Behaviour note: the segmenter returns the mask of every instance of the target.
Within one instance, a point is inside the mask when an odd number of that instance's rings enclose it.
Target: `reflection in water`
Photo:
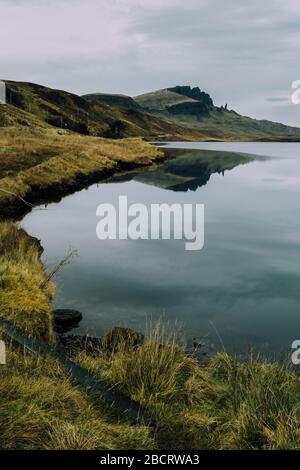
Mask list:
[[[100,334],[117,324],[142,330],[148,317],[158,318],[163,315],[166,321],[183,323],[189,341],[204,337],[214,348],[220,348],[219,334],[228,351],[245,351],[250,343],[262,351],[289,353],[291,343],[300,335],[300,205],[300,144],[240,143],[182,143],[177,145],[200,147],[193,153],[180,149],[173,153],[176,158],[167,160],[164,165],[114,178],[110,184],[99,184],[64,198],[59,204],[49,204],[47,211],[32,211],[21,223],[27,231],[41,240],[47,265],[52,267],[71,247],[77,249],[79,256],[69,265],[65,267],[56,280],[57,288],[56,308],[73,308],[83,312],[84,318],[77,331],[83,333]],[[138,202],[147,205],[154,203],[203,203],[205,207],[205,246],[200,252],[185,252],[181,240],[128,240],[100,242],[96,236],[96,208],[102,201],[118,205],[119,195],[127,195],[129,203]],[[259,159],[248,154],[265,155],[275,158]],[[218,152],[210,149],[227,150]]]
[[[209,150],[191,149],[191,150],[168,148],[164,149],[166,160],[163,164],[153,166],[145,171],[132,172],[114,177],[108,181],[113,182],[117,182],[134,180],[139,182],[174,191],[185,192],[189,190],[196,191],[198,187],[206,185],[210,179],[211,175],[215,173],[224,175],[225,170],[230,170],[239,165],[244,164],[262,157],[256,157],[250,154],[231,152],[224,152]]]

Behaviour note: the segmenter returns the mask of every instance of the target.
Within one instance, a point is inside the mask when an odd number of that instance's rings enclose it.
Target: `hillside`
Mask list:
[[[103,104],[107,104],[114,107],[118,106],[124,108],[136,110],[143,112],[143,108],[131,97],[126,95],[118,94],[93,93],[95,94],[90,94],[82,95],[82,98],[88,100],[90,104],[95,103]]]
[[[78,132],[82,134],[112,138],[138,136],[158,138],[181,137],[185,134],[186,130],[158,118],[146,112],[130,97],[118,95],[107,95],[103,94],[89,95],[81,97],[62,90],[56,90],[32,83],[5,81],[7,89],[7,105],[0,108],[0,125],[24,124],[24,120],[39,125],[47,124],[53,126]]]
[[[149,112],[154,112],[158,111],[162,113],[165,112],[170,115],[183,114],[186,109],[187,114],[192,114],[200,116],[206,115],[208,111],[213,108],[213,102],[210,96],[206,93],[201,91],[198,87],[194,88],[187,86],[177,86],[177,87],[160,90],[135,97],[135,101],[143,108],[149,110]]]
[[[156,116],[189,128],[190,132],[196,131],[213,139],[230,140],[300,140],[300,128],[292,127],[266,120],[257,120],[249,117],[243,116],[232,110],[227,109],[227,105],[219,107],[215,106],[210,96],[198,88],[192,88],[188,86],[176,86],[178,87],[164,89],[134,97],[134,100],[146,111]]]
[[[149,93],[132,98],[126,95],[97,93],[80,96],[61,90],[56,90],[33,83],[6,81],[7,93],[7,105],[0,107],[0,126],[30,126],[36,128],[55,127],[76,132],[87,135],[112,138],[132,137],[139,136],[152,140],[230,140],[234,141],[245,140],[287,140],[295,141],[300,140],[300,129],[264,120],[258,120],[243,116],[232,110],[228,110],[226,106],[219,107],[215,106],[210,95],[199,89],[188,86],[178,86]]]
[[[155,161],[163,159],[163,154],[157,147],[146,142],[139,138],[111,139],[82,135],[68,131],[56,129],[50,126],[46,128],[36,128],[33,121],[24,126],[12,126],[0,128],[0,219],[24,214],[32,209],[32,205],[60,199],[63,195],[71,193],[110,176],[121,170],[149,166]]]

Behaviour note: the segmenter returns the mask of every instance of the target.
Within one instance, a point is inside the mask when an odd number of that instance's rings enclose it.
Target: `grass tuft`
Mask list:
[[[109,410],[99,397],[93,397],[80,388],[74,385],[53,360],[40,361],[8,349],[7,366],[0,367],[0,449],[36,449],[79,449],[83,450],[104,449],[150,449],[155,446],[148,429],[142,426],[135,426],[128,423],[124,418],[120,419]]]
[[[156,442],[159,448],[169,449],[299,449],[300,395],[300,378],[286,366],[275,363],[269,363],[261,358],[250,358],[246,363],[224,353],[213,356],[207,365],[201,364],[195,356],[186,353],[184,347],[177,342],[174,335],[167,337],[159,324],[150,333],[142,345],[137,349],[130,349],[126,344],[108,359],[103,355],[98,358],[92,358],[82,354],[76,359],[96,374],[106,378],[115,387],[132,398],[141,402],[157,424]]]

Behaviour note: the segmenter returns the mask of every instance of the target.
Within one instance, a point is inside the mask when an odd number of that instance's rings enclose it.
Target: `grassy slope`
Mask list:
[[[7,91],[7,108],[11,107],[31,114],[45,123],[83,133],[105,137],[111,132],[111,128],[115,122],[122,122],[122,136],[146,136],[163,137],[183,135],[187,132],[178,125],[171,124],[147,113],[137,105],[133,107],[134,101],[124,96],[122,101],[119,96],[95,94],[81,97],[62,90],[57,90],[31,83],[6,81]]]
[[[142,108],[146,108],[153,111],[164,111],[167,106],[175,105],[179,103],[186,103],[195,102],[194,99],[166,89],[152,92],[137,96],[134,99],[138,105]]]
[[[165,89],[137,96],[135,99],[139,105],[157,117],[165,118],[195,131],[201,132],[204,135],[208,136],[212,139],[231,140],[253,140],[276,139],[280,140],[289,139],[300,139],[300,129],[295,127],[286,126],[282,124],[264,120],[257,120],[246,116],[242,116],[235,112],[215,107],[209,112],[208,116],[195,116],[192,111],[179,114],[173,114],[168,111],[168,107],[176,105],[180,103],[187,103],[195,104],[197,101],[180,94]]]
[[[242,116],[232,111],[219,110],[218,108],[214,108],[210,113],[209,117],[198,123],[193,123],[193,127],[200,129],[205,133],[223,137],[224,139],[235,140],[241,139],[250,140],[254,138],[258,140],[270,139],[274,138],[280,140],[292,138],[293,139],[300,140],[300,128],[292,127],[270,121],[254,119],[246,116]]]
[[[21,450],[38,449],[55,450],[102,449],[152,449],[155,445],[148,429],[142,426],[132,425],[119,417],[101,401],[100,397],[89,394],[73,384],[69,379],[52,360],[37,360],[31,357],[26,357],[20,352],[14,352],[9,349],[7,357],[7,366],[0,366],[0,448]]]
[[[188,450],[197,449],[285,449],[300,449],[299,419],[300,379],[286,367],[250,358],[246,364],[224,353],[215,355],[206,365],[201,364],[171,337],[163,336],[160,328],[154,328],[141,347],[133,350],[128,343],[118,343],[118,348],[113,354],[103,350],[92,356],[80,352],[74,359],[97,376],[110,381],[113,386],[143,404],[157,425],[154,434],[145,426],[131,424],[102,402],[100,396],[88,394],[69,380],[53,360],[38,360],[8,348],[7,367],[0,367],[0,448],[5,449],[176,449]]]
[[[59,131],[52,127],[42,128],[19,126],[21,127],[4,127],[0,129],[0,214],[24,206],[24,202],[19,198],[30,199],[34,192],[37,196],[37,200],[45,191],[53,189],[58,193],[69,188],[77,188],[81,182],[87,180],[94,175],[103,175],[113,172],[123,165],[141,166],[150,164],[162,154],[156,148],[138,138],[131,138],[120,140],[112,140],[82,135],[65,131]]]
[[[8,222],[0,222],[0,316],[10,320],[29,334],[49,340],[52,336],[52,319],[51,314],[54,291],[54,287],[51,283],[47,283],[44,288],[41,288],[46,279],[46,274],[43,266],[40,260],[41,249],[37,241],[26,234],[23,230]]]
[[[142,346],[132,352],[127,345],[119,346],[117,351],[108,358],[104,353],[97,358],[81,354],[77,357],[78,361],[97,375],[104,377],[120,390],[143,404],[158,426],[156,437],[157,448],[164,449],[300,449],[300,432],[299,427],[300,411],[299,407],[300,391],[300,379],[286,367],[250,358],[246,364],[224,353],[215,355],[207,365],[201,365],[193,355],[187,354],[182,347],[177,344],[174,337],[168,338],[156,326]]]
[[[300,140],[300,128],[291,127],[265,120],[258,120],[243,116],[234,112],[215,107],[211,109],[208,116],[196,116],[193,109],[184,113],[176,114],[171,113],[166,109],[170,106],[187,105],[194,105],[198,101],[170,90],[161,90],[136,97],[135,101],[130,97],[97,93],[80,96],[60,90],[56,90],[30,83],[6,81],[7,87],[7,100],[9,104],[0,108],[0,125],[14,124],[18,122],[34,121],[40,120],[39,126],[48,124],[69,129],[80,133],[107,137],[115,136],[115,125],[121,123],[120,133],[122,137],[139,136],[160,140],[290,140]]]

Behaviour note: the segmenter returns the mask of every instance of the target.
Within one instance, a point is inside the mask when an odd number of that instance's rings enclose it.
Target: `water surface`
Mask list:
[[[206,150],[213,150],[258,155],[267,157],[237,165],[232,169],[202,177],[192,178],[188,171],[187,183],[174,189],[174,184],[169,184],[170,175],[136,174],[114,179],[110,182],[96,185],[64,198],[61,202],[48,205],[46,210],[36,209],[24,218],[22,225],[30,234],[40,239],[45,251],[43,256],[47,265],[51,266],[72,247],[78,251],[78,255],[56,278],[57,290],[56,306],[60,308],[76,308],[83,312],[84,318],[77,332],[99,334],[116,325],[128,326],[137,329],[144,329],[146,318],[164,317],[166,321],[183,323],[188,340],[205,337],[205,341],[217,349],[221,348],[220,336],[228,351],[245,351],[250,343],[258,350],[274,353],[288,352],[292,341],[300,336],[300,143],[172,143],[167,146],[185,149],[202,149],[201,159]],[[117,203],[119,195],[128,195],[128,202],[153,203],[205,203],[205,245],[202,251],[184,251],[184,242],[160,240],[118,241],[99,241],[96,237],[96,208],[101,202]]]

